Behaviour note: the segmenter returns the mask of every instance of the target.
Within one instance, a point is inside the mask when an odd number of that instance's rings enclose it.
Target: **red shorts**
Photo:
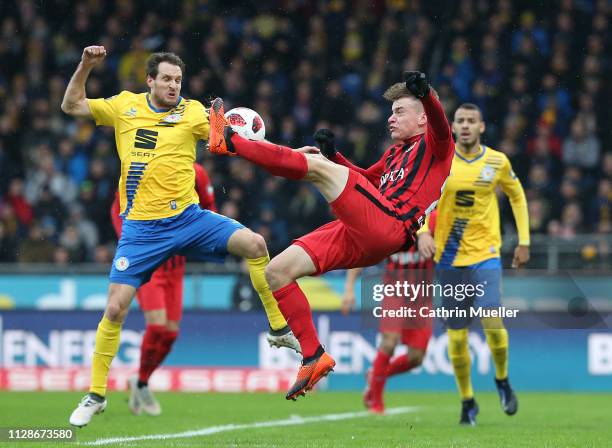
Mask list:
[[[182,316],[183,281],[185,270],[185,258],[181,256],[174,256],[156,269],[151,277],[150,281],[142,285],[137,292],[137,299],[142,310],[149,311],[165,309],[168,320],[176,321],[180,321]]]
[[[408,235],[403,223],[396,217],[393,205],[362,175],[350,169],[347,184],[338,198],[330,204],[334,213],[339,219],[322,226],[301,238],[296,239],[293,243],[303,248],[308,254],[314,263],[317,275],[333,270],[370,266],[378,263],[390,255],[411,245],[413,241]]]
[[[419,312],[419,308],[425,304],[422,302],[413,302],[404,298],[392,297],[385,297],[382,303],[382,307],[383,311],[399,311],[408,308],[414,310],[414,317],[394,317],[384,316],[380,318],[380,324],[379,331],[382,333],[394,333],[401,334],[401,339],[402,343],[408,346],[425,350],[432,334],[433,318],[429,317],[422,317]]]
[[[426,351],[428,346],[429,341],[432,335],[432,328],[424,328],[420,329],[403,329],[401,332],[401,340],[402,344],[412,348],[421,350]]]
[[[428,312],[432,307],[432,298],[421,292],[418,296],[409,298],[405,297],[387,296],[382,300],[382,310],[387,311],[412,310],[413,315],[406,317],[392,317],[384,316],[380,318],[380,333],[388,332],[400,334],[402,344],[418,349],[426,350],[431,337],[434,319],[427,314],[423,316],[421,311],[424,307]],[[433,267],[419,268],[405,265],[386,269],[382,278],[384,285],[393,285],[397,283],[417,285],[422,284],[430,284],[433,280]]]

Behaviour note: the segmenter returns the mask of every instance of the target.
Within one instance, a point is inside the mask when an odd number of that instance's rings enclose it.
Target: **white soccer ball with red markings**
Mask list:
[[[233,130],[242,137],[249,140],[260,141],[265,139],[265,125],[263,120],[257,112],[249,108],[243,107],[236,107],[225,113],[225,116],[229,122]]]

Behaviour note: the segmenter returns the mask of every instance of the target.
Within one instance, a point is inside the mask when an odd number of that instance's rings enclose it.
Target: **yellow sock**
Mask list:
[[[508,351],[509,343],[508,332],[504,327],[500,329],[486,329],[484,330],[489,347],[494,361],[496,372],[495,378],[499,380],[508,378]]]
[[[448,339],[448,355],[453,367],[457,386],[461,399],[465,400],[473,398],[473,391],[471,379],[471,363],[468,345],[468,329],[463,329],[459,330],[447,329]]]
[[[279,330],[287,326],[287,323],[278,307],[278,304],[271,291],[265,277],[265,269],[271,259],[267,255],[263,257],[252,259],[246,259],[252,284],[254,288],[257,292],[263,304],[270,326],[274,330]]]
[[[120,343],[120,334],[122,323],[109,321],[104,315],[98,326],[96,333],[95,347],[93,357],[91,371],[91,385],[89,391],[97,394],[104,397],[106,393],[108,373],[111,363],[118,351]]]

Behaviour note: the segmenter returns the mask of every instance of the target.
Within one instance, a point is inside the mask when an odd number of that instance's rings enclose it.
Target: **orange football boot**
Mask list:
[[[226,138],[226,128],[230,128],[229,122],[225,117],[223,100],[220,98],[215,98],[212,102],[209,111],[209,123],[210,127],[208,145],[210,152],[216,154],[222,154],[235,155],[228,146]]]
[[[303,364],[300,368],[295,382],[286,395],[286,399],[295,401],[298,396],[305,396],[306,392],[311,390],[316,383],[333,371],[333,369],[336,363],[332,357],[325,352],[322,355],[306,364]]]

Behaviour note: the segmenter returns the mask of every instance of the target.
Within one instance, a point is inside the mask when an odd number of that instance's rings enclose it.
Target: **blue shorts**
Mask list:
[[[496,308],[501,306],[501,286],[502,267],[500,258],[492,258],[469,266],[459,267],[436,266],[436,281],[443,287],[442,292],[453,290],[453,294],[442,294],[441,301],[441,307],[450,310],[458,309],[467,311],[467,318],[453,316],[445,319],[448,326],[457,329],[466,327],[471,323],[470,308]]]
[[[245,226],[234,220],[202,208],[194,204],[185,209],[181,214],[172,217],[155,220],[123,220],[122,233],[113,262],[109,278],[111,283],[127,284],[137,288],[148,281],[156,268],[173,255],[184,255],[196,261],[207,261],[222,262],[227,254],[227,243],[232,234]]]

